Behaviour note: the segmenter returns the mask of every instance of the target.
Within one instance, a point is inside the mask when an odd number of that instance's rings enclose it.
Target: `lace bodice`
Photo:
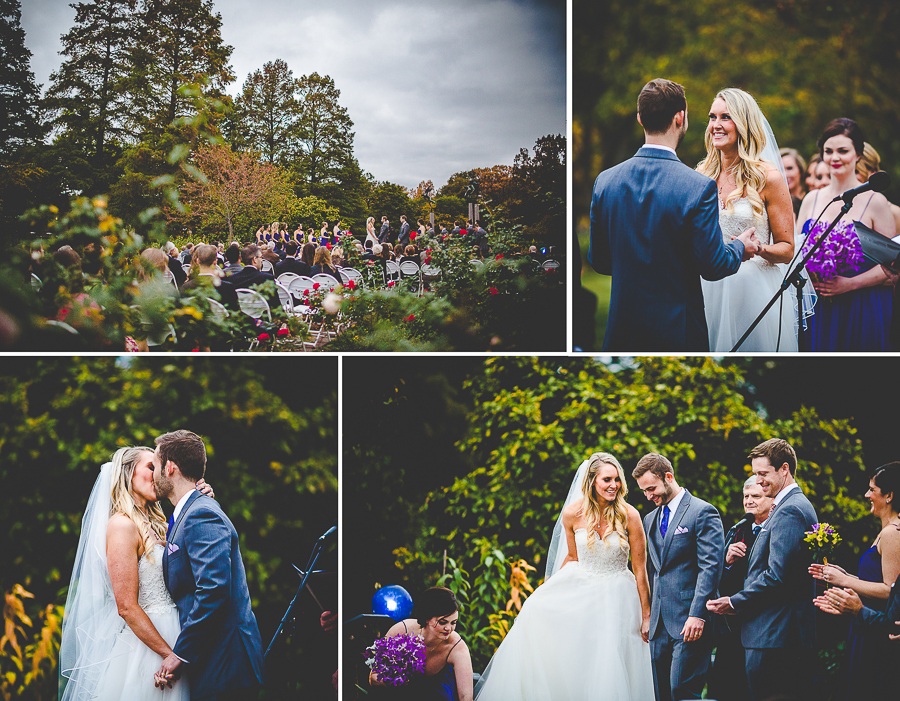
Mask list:
[[[587,531],[581,527],[575,531],[575,538],[577,554],[581,569],[592,574],[605,575],[627,571],[628,555],[628,543],[625,548],[621,547],[619,534],[614,532],[608,535],[604,541],[596,535],[589,547],[587,540]]]
[[[153,547],[152,560],[146,552],[141,558],[138,565],[139,575],[139,583],[138,602],[141,608],[148,614],[161,612],[176,607],[165,585],[162,565],[165,546],[158,544]]]
[[[763,220],[761,224],[755,217],[752,207],[748,198],[739,198],[733,202],[733,211],[729,212],[722,208],[722,203],[720,199],[719,221],[725,243],[729,243],[732,239],[752,227],[756,227],[756,236],[762,244],[767,245],[772,243],[767,212],[763,209]],[[756,265],[767,266],[775,265],[758,256],[751,259]]]

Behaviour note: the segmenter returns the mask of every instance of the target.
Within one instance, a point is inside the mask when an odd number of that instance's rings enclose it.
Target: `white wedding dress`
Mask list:
[[[627,542],[621,547],[619,536],[614,531],[603,541],[597,536],[588,547],[586,530],[575,530],[578,561],[569,563],[534,591],[524,604],[514,624],[489,663],[475,691],[477,701],[651,701],[655,699],[649,646],[640,636],[641,610],[635,577],[628,568]]]
[[[737,273],[717,281],[701,280],[709,338],[710,351],[716,353],[730,351],[777,291],[782,282],[786,269],[785,265],[771,263],[757,255],[742,263]],[[771,309],[738,350],[738,352],[794,352],[798,351],[795,288],[791,287]],[[733,212],[719,209],[719,222],[726,244],[750,227],[756,227],[756,236],[765,246],[772,243],[767,213],[763,211],[762,225],[755,219],[749,199],[741,198],[733,202]]]
[[[128,626],[123,624],[114,644],[112,655],[100,677],[95,696],[90,697],[99,701],[189,701],[189,683],[183,678],[175,682],[171,689],[167,688],[161,691],[154,686],[154,674],[160,669],[162,657],[142,643]],[[145,553],[139,561],[139,583],[138,602],[164,640],[173,648],[180,632],[180,625],[178,611],[165,585],[162,564],[165,546],[158,544],[153,549],[152,558]]]

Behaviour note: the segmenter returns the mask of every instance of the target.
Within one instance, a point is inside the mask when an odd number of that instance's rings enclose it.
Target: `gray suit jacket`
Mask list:
[[[189,498],[168,536],[163,565],[165,583],[178,609],[182,629],[174,648],[175,654],[187,662],[186,670],[193,699],[263,684],[264,665],[260,633],[251,607],[245,572],[235,529],[216,501],[195,491]]]
[[[397,240],[398,244],[405,246],[409,244],[410,240],[410,226],[408,222],[403,222],[401,226],[399,235]]]
[[[724,563],[724,532],[720,515],[716,508],[686,491],[675,514],[671,514],[665,538],[661,550],[657,546],[654,529],[658,532],[662,511],[661,507],[655,509],[644,518],[644,528],[647,535],[648,555],[647,568],[651,591],[650,637],[655,637],[661,624],[672,638],[681,639],[680,631],[689,616],[709,620],[705,602],[715,596]]]
[[[794,647],[815,648],[815,583],[808,571],[810,559],[803,540],[805,534],[818,519],[814,508],[799,488],[788,493],[765,522],[759,532],[749,555],[748,568],[743,590],[731,596],[730,601],[741,621],[741,638],[744,649],[761,649]]]

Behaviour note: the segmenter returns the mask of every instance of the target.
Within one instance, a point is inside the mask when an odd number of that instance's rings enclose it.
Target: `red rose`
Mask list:
[[[277,336],[286,336],[290,333],[288,329],[286,328],[280,328],[277,332]]]
[[[491,295],[495,295],[499,294],[499,292],[497,288],[495,287],[491,287],[490,286],[489,291]]]
[[[193,348],[191,352],[198,353],[200,352],[198,347],[194,349]]]
[[[395,285],[395,281],[391,280],[393,281],[389,281],[387,284],[388,287],[391,287]]]
[[[504,257],[503,254],[497,254],[496,256],[496,260],[499,260],[503,258]]]
[[[303,295],[307,297],[309,296],[309,292],[311,292],[307,289],[306,288],[303,292]]]
[[[428,264],[430,264],[431,260],[431,256],[427,256],[425,259],[425,263]]]
[[[405,318],[405,321],[412,321],[415,319],[415,315],[414,314],[410,314],[409,316]]]
[[[417,234],[414,231],[412,234],[411,232],[410,238],[411,240],[415,240]]]
[[[313,290],[318,290],[320,286],[320,283],[317,282],[313,284]]]
[[[268,333],[263,333],[258,336],[258,341],[262,342],[270,340],[270,337]]]
[[[326,243],[326,248],[327,250],[331,250],[332,246],[330,242],[328,243]]]

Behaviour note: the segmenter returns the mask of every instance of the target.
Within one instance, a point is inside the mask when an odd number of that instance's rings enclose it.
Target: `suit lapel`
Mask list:
[[[670,520],[664,540],[663,552],[661,559],[664,563],[673,540],[677,528],[684,517],[691,495],[686,489],[678,508],[675,514],[670,515]]]
[[[187,512],[194,500],[200,496],[200,492],[193,489],[191,494],[188,498],[180,512],[177,520],[174,524],[172,530],[167,539],[170,542],[174,542],[174,537],[184,519]]]
[[[659,553],[656,548],[655,541],[655,537],[653,529],[658,529],[659,525],[659,521],[661,510],[658,508],[653,512],[653,516],[650,520],[650,532],[646,533],[647,547],[651,560],[657,572],[659,572],[661,563]]]

